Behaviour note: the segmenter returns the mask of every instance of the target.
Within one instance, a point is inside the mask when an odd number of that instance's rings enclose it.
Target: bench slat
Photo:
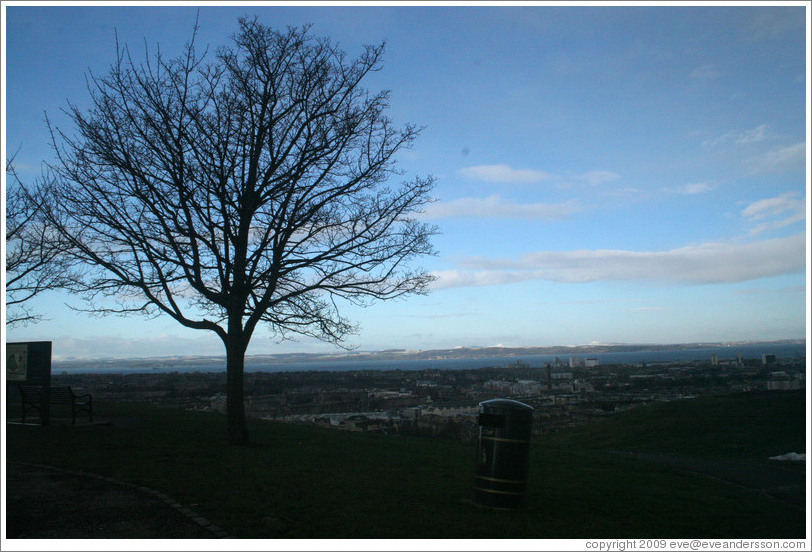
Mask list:
[[[93,422],[92,395],[88,394],[80,395],[76,395],[70,387],[52,387],[48,389],[50,403],[65,404],[71,406],[72,419],[72,423],[76,423],[76,414],[80,412],[87,413],[91,422]],[[29,386],[21,385],[19,388],[22,400],[22,421],[25,422],[26,415],[28,411],[34,409],[40,412],[43,407],[43,392],[46,390],[41,386]]]

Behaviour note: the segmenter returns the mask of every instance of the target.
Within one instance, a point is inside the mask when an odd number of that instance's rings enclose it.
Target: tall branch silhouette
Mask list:
[[[44,174],[34,182],[28,184],[22,181],[14,165],[15,155],[6,161],[6,190],[4,206],[6,215],[5,271],[6,281],[6,324],[10,327],[23,326],[41,321],[46,315],[35,311],[30,306],[30,301],[45,291],[62,288],[69,284],[75,276],[71,269],[70,260],[65,254],[67,244],[60,237],[46,217],[47,208],[53,197],[48,176]]]

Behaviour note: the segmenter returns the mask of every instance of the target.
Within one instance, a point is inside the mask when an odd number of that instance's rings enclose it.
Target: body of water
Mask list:
[[[321,370],[325,371],[376,370],[404,370],[436,369],[440,370],[473,369],[485,367],[505,367],[518,361],[533,367],[539,367],[554,362],[556,358],[567,363],[571,356],[580,359],[597,359],[600,365],[623,364],[631,364],[710,360],[712,355],[716,354],[719,360],[734,360],[740,353],[744,359],[761,359],[763,354],[774,355],[778,358],[794,359],[805,356],[805,344],[782,344],[780,345],[746,345],[738,347],[716,347],[674,350],[618,352],[579,354],[517,355],[506,357],[451,359],[413,360],[371,360],[367,361],[343,360],[306,363],[281,363],[277,365],[252,366],[247,362],[246,371],[274,371]]]
[[[491,367],[505,367],[518,361],[533,367],[541,367],[558,359],[566,363],[572,356],[581,360],[596,358],[600,365],[673,363],[683,361],[709,361],[714,353],[720,361],[735,359],[740,353],[744,359],[761,359],[763,354],[774,355],[779,359],[794,359],[805,357],[806,346],[802,344],[753,344],[719,347],[699,347],[690,349],[591,353],[572,354],[568,353],[537,355],[518,355],[487,358],[435,359],[405,360],[363,360],[355,359],[307,362],[252,363],[251,358],[246,358],[246,372],[323,371],[395,370],[409,371],[430,369],[435,370],[458,370]],[[221,366],[212,363],[201,364],[178,362],[175,366],[171,361],[157,360],[154,366],[144,365],[143,361],[129,365],[123,360],[108,366],[83,366],[79,363],[66,364],[54,363],[53,373],[138,373],[161,372],[225,372],[225,360]]]

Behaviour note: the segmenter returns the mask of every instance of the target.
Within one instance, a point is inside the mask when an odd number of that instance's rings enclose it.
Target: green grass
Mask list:
[[[619,450],[653,452],[693,455],[711,458],[768,461],[768,457],[789,452],[804,452],[806,439],[804,391],[788,392],[757,392],[689,399],[633,409],[620,416],[614,416],[553,436],[550,440],[560,447],[571,446],[605,450]]]
[[[109,425],[7,426],[7,459],[85,470],[161,490],[225,529],[231,536],[243,538],[597,538],[804,538],[805,512],[767,497],[710,478],[692,475],[610,453],[614,450],[641,450],[747,460],[804,449],[804,394],[766,393],[677,402],[640,408],[578,428],[533,440],[526,507],[512,512],[481,508],[471,503],[475,443],[354,433],[252,420],[249,427],[254,444],[247,447],[227,447],[224,416],[109,403],[95,405],[98,417],[132,422]]]

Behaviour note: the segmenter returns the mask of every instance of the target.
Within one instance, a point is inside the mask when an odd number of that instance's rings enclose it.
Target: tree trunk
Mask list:
[[[226,341],[227,361],[227,417],[229,445],[244,445],[249,444],[249,438],[246,421],[244,402],[244,360],[246,347],[240,337],[229,336]]]

